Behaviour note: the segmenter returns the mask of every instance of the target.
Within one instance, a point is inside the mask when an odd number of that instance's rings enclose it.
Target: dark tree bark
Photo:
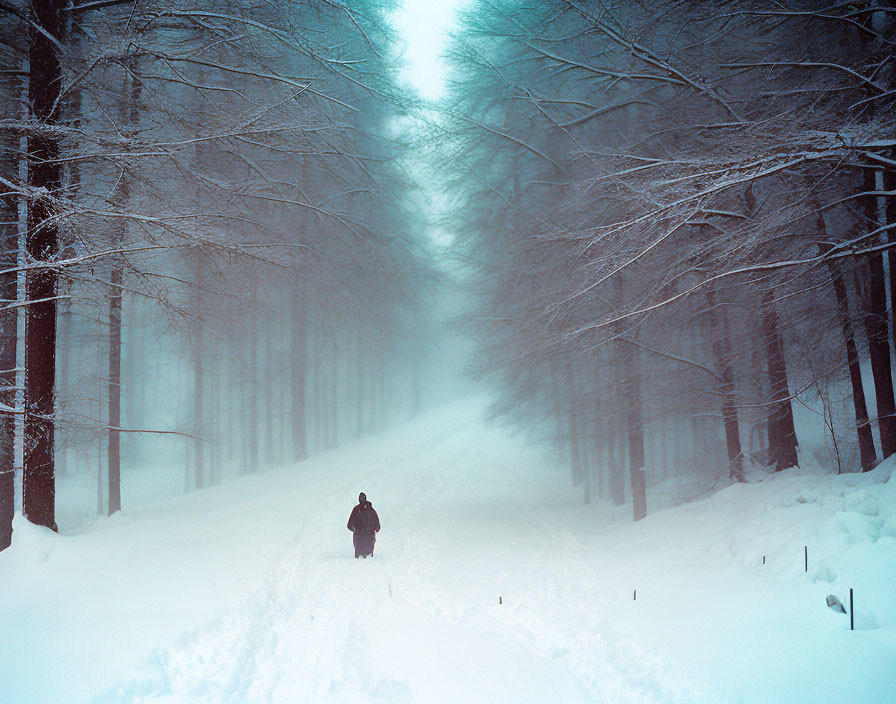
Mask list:
[[[258,417],[258,394],[259,390],[257,353],[258,339],[257,322],[254,316],[250,322],[250,332],[248,342],[248,375],[246,387],[247,391],[246,413],[248,422],[247,465],[248,471],[253,473],[259,470],[259,440]]]
[[[329,328],[329,323],[327,323],[320,340],[322,355],[326,362],[321,365],[321,411],[323,419],[323,432],[322,445],[324,449],[331,449],[334,445],[334,433],[333,422],[334,418],[333,407],[334,396],[332,389],[335,382],[332,377],[336,374],[338,368],[334,360],[336,346]]]
[[[769,462],[779,471],[798,465],[797,449],[798,445],[794,423],[786,370],[786,363],[780,329],[780,321],[774,304],[772,290],[763,293],[762,307],[763,311],[762,328],[766,344],[768,381],[773,404],[768,417]]]
[[[422,340],[416,339],[412,342],[411,396],[411,415],[416,416],[420,414],[422,407],[422,383],[424,344]],[[420,331],[425,329],[425,322],[419,314],[417,317],[417,326]]]
[[[828,261],[828,265],[831,275],[832,284],[838,305],[838,310],[847,356],[847,362],[851,383],[855,418],[860,454],[860,460],[863,471],[870,471],[876,465],[877,460],[867,408],[862,379],[859,359],[849,307],[847,289],[838,263]]]
[[[241,438],[240,469],[241,474],[255,473],[258,469],[259,448],[258,443],[258,415],[257,326],[256,316],[252,315],[247,321],[243,337],[237,342],[240,367],[237,371],[241,382],[241,397],[238,404],[239,412],[239,434]],[[250,292],[255,295],[255,291]]]
[[[388,426],[388,418],[389,406],[387,376],[387,362],[385,350],[385,345],[381,343],[377,347],[377,366],[378,370],[376,376],[377,392],[378,398],[377,403],[380,410],[378,416],[377,431],[384,431]]]
[[[596,465],[595,469],[597,486],[597,495],[599,499],[604,499],[606,494],[606,465],[600,462],[600,459],[603,453],[602,450],[603,446],[595,444],[594,450]],[[596,426],[596,431],[599,430]],[[597,432],[595,434],[597,437]]]
[[[592,377],[596,391],[588,419],[589,433],[585,436],[591,438],[589,445],[590,454],[593,459],[589,472],[586,499],[586,503],[590,503],[595,497],[595,491],[597,497],[602,499],[604,495],[604,464],[601,460],[602,452],[602,437],[600,420],[603,413],[600,390],[601,386],[601,360],[598,354],[594,353],[591,361],[592,369]]]
[[[12,522],[14,517],[15,469],[15,416],[13,410],[16,404],[15,393],[16,379],[17,313],[15,308],[0,309],[0,402],[5,408],[0,411],[0,551],[10,546],[12,538]],[[0,299],[13,302],[17,297],[16,253],[18,247],[17,234],[17,203],[12,197],[0,197],[0,268],[7,273],[0,273]],[[11,166],[6,173],[13,173],[16,165],[10,160],[3,161]]]
[[[205,421],[204,415],[205,405],[205,351],[204,328],[202,313],[204,309],[204,265],[202,259],[202,252],[197,249],[195,253],[196,269],[196,291],[195,300],[197,320],[193,352],[194,371],[193,396],[193,408],[194,414],[193,425],[197,438],[193,440],[194,468],[194,488],[199,489],[206,487],[205,456],[205,444],[202,438]]]
[[[339,436],[339,398],[338,394],[339,382],[339,346],[337,343],[335,334],[330,329],[329,334],[331,345],[331,375],[329,387],[329,401],[328,406],[331,420],[329,425],[330,433],[328,440],[328,448],[332,448],[338,446]]]
[[[111,274],[109,364],[109,395],[108,488],[108,516],[121,510],[121,462],[120,449],[121,405],[122,389],[121,385],[123,266],[121,259],[116,255]],[[121,100],[121,115],[123,128],[131,132],[135,126],[137,111],[137,102],[141,88],[140,82],[133,79],[132,73],[125,74]],[[130,197],[130,179],[127,173],[122,173],[114,198],[115,204],[120,209],[126,206]],[[122,224],[115,234],[115,246],[121,248],[126,241],[127,225]]]
[[[611,501],[613,506],[621,506],[624,502],[624,490],[622,474],[620,467],[620,455],[618,449],[618,430],[616,426],[616,418],[614,414],[613,416],[608,417],[607,442],[606,449],[608,472],[608,487]]]
[[[211,463],[209,475],[209,485],[217,485],[220,481],[220,474],[222,461],[221,422],[221,415],[223,406],[220,385],[220,365],[218,361],[213,359],[209,375],[211,384],[210,393],[210,424],[212,428],[212,436],[217,440],[211,446]]]
[[[366,401],[365,396],[365,371],[364,356],[362,336],[359,331],[357,335],[356,352],[356,377],[355,381],[356,393],[356,406],[355,413],[356,417],[355,432],[355,436],[359,437],[363,436],[365,430],[364,421],[364,410]]]
[[[890,313],[890,321],[893,347],[896,351],[896,251],[892,248],[887,251],[891,308]],[[896,196],[891,195],[886,198],[886,219],[888,224],[896,223]],[[886,190],[892,193],[896,191],[896,170],[887,168],[884,172],[884,185]],[[891,245],[896,243],[896,231],[888,230],[887,235],[887,240]],[[896,158],[896,150],[891,150],[889,157],[892,159]]]
[[[301,291],[293,303],[291,324],[292,346],[292,419],[293,459],[297,462],[307,458],[306,397],[307,362],[306,321],[305,317],[306,303]]]
[[[276,412],[275,405],[274,382],[274,374],[277,367],[277,358],[275,346],[271,337],[271,332],[270,328],[265,340],[266,362],[264,374],[265,418],[265,461],[268,466],[274,465],[274,420]]]
[[[874,252],[867,256],[868,270],[867,286],[861,287],[864,310],[863,322],[867,338],[877,405],[878,424],[883,459],[896,452],[896,404],[893,387],[886,303],[886,280],[882,253]],[[864,198],[866,216],[869,229],[876,229],[882,225],[879,219],[882,215],[877,196],[867,194]],[[877,186],[877,169],[867,168],[863,170],[865,191],[872,192]],[[879,244],[880,237],[874,237],[868,245]]]
[[[869,277],[866,285],[860,287],[864,306],[863,323],[867,338],[876,398],[879,431],[883,459],[896,452],[896,406],[892,378],[884,280],[883,257],[879,252],[868,256]]]
[[[730,478],[740,482],[744,481],[739,423],[736,405],[736,393],[734,372],[731,360],[732,356],[730,335],[726,318],[719,315],[716,309],[715,292],[711,289],[706,293],[710,325],[711,345],[716,366],[722,379],[720,386],[722,397],[722,411]]]
[[[60,301],[57,311],[57,374],[59,381],[57,388],[57,395],[65,396],[64,384],[72,377],[72,348],[71,339],[72,335],[73,315],[71,311],[71,299]],[[64,439],[57,438],[56,449],[56,473],[58,477],[65,477],[71,474],[67,444]],[[61,281],[59,286],[70,289],[70,282]],[[67,294],[69,291],[61,291],[61,295]]]
[[[642,520],[647,514],[645,455],[642,408],[640,369],[640,356],[637,347],[630,350],[623,350],[625,361],[624,397],[628,407],[627,424],[629,467],[633,505],[633,521]]]
[[[56,530],[54,442],[56,313],[57,274],[51,269],[30,269],[26,275],[26,297],[28,301],[38,301],[25,308],[25,403],[24,436],[23,514],[30,522]],[[33,26],[30,30],[29,64],[30,68],[29,99],[33,118],[48,125],[58,123],[61,68],[55,45]],[[57,139],[46,131],[28,138],[29,186],[39,192],[43,189],[54,195],[60,189],[62,172]],[[26,249],[30,258],[37,262],[53,260],[58,250],[57,227],[47,198],[37,197],[29,204]],[[36,25],[58,40],[63,39],[65,0],[32,0],[32,17]]]
[[[578,397],[574,371],[571,363],[567,362],[566,366],[567,398],[567,413],[569,440],[570,462],[573,483],[577,486],[583,480],[583,466],[580,443],[578,408]]]
[[[120,434],[119,429],[121,425],[121,352],[122,330],[122,269],[117,265],[111,273],[111,290],[109,319],[110,329],[109,352],[109,394],[108,417],[109,434],[108,441],[108,515],[112,515],[121,509],[120,472]]]
[[[622,454],[619,449],[620,439],[619,417],[617,413],[608,414],[608,428],[609,484],[611,498],[613,506],[620,506],[625,502],[624,475],[622,465]],[[624,408],[624,391],[620,382],[621,371],[618,356],[618,344],[615,344],[612,356],[610,375],[615,389],[615,407],[621,414],[621,409]]]
[[[549,377],[551,401],[551,409],[556,426],[555,431],[556,432],[557,444],[561,454],[561,460],[565,462],[568,445],[561,440],[565,437],[563,405],[560,392],[562,385],[559,377],[558,362],[556,358],[552,358],[549,363]]]

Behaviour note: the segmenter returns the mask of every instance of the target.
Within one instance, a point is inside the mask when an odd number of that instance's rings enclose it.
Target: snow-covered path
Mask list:
[[[77,535],[57,536],[18,522],[14,548],[0,555],[0,632],[17,634],[0,642],[0,702],[220,704],[395,702],[561,702],[888,702],[896,684],[896,608],[891,597],[896,560],[896,485],[885,466],[868,475],[820,476],[792,471],[756,484],[731,487],[701,502],[655,513],[633,526],[626,508],[584,507],[563,469],[509,431],[480,422],[481,400],[450,405],[384,434],[290,467],[245,478],[108,519]],[[345,522],[359,491],[367,492],[384,525],[373,560],[355,560]],[[857,632],[823,604],[826,593],[846,594],[853,585],[862,599]],[[812,569],[803,573],[802,545],[812,544]]]
[[[519,441],[496,429],[486,431],[466,417],[470,405],[447,410],[437,424],[429,420],[423,433],[408,427],[408,445],[380,445],[377,454],[337,474],[331,463],[321,465],[318,476],[303,476],[302,491],[294,495],[296,520],[284,527],[283,544],[272,561],[261,586],[236,612],[194,632],[165,654],[145,678],[118,686],[101,701],[179,702],[518,702],[665,701],[676,698],[652,668],[639,665],[641,654],[619,641],[594,596],[600,591],[600,569],[578,555],[581,545],[571,534],[551,525],[545,512],[564,499],[536,469],[532,450],[519,449]],[[351,502],[360,489],[368,492],[384,523],[374,559],[359,562],[352,557],[350,535],[343,527]]]

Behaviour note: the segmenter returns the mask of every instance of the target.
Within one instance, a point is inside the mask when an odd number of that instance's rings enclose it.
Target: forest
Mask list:
[[[0,701],[21,704],[414,704],[805,704],[891,704],[896,686],[896,391],[896,1],[875,0],[0,0]]]
[[[94,478],[96,515],[120,511],[123,468],[160,461],[181,466],[185,491],[302,458],[414,415],[425,405],[422,379],[442,374],[435,350],[462,334],[476,349],[468,370],[490,390],[492,416],[513,423],[567,464],[586,501],[631,502],[635,521],[646,516],[648,487],[675,475],[703,477],[702,493],[801,463],[796,407],[824,429],[825,441],[802,451],[803,459],[843,472],[868,471],[896,451],[896,411],[892,373],[896,284],[891,243],[896,213],[896,123],[893,54],[896,12],[886,3],[751,2],[472,2],[462,10],[447,47],[449,83],[441,99],[425,101],[398,77],[401,47],[388,2],[274,1],[163,2],[3,0],[2,9],[2,257],[0,474],[0,545],[9,545],[16,506],[32,523],[54,528],[56,479],[79,474]],[[432,311],[441,300],[463,301],[448,333]],[[449,232],[449,244],[434,242],[433,227]]]
[[[896,432],[891,343],[896,343],[893,233],[896,221],[896,112],[894,108],[896,10],[890,3],[738,2],[475,2],[466,10],[449,51],[453,72],[444,114],[445,178],[458,197],[452,215],[477,301],[468,325],[481,344],[474,367],[495,391],[495,411],[554,445],[589,500],[607,495],[616,506],[631,498],[635,521],[647,514],[647,485],[676,474],[701,473],[713,488],[744,481],[752,467],[781,471],[801,462],[793,406],[804,407],[827,432],[824,445],[803,458],[839,472],[867,471],[896,451]]]
[[[345,440],[384,428],[394,414],[419,404],[422,305],[432,276],[416,219],[404,156],[408,146],[397,125],[413,102],[397,87],[388,59],[395,36],[377,2],[353,9],[331,2],[206,2],[178,8],[166,2],[62,2],[2,3],[2,206],[3,210],[2,427],[0,434],[0,545],[9,545],[15,480],[21,476],[23,514],[35,524],[54,527],[54,478],[81,471],[96,477],[96,514],[111,514],[121,509],[122,467],[138,465],[148,456],[182,464],[184,489],[214,485],[228,469],[247,474],[278,462],[296,461]]]

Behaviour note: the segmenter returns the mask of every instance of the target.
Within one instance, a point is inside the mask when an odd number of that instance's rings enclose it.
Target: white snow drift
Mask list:
[[[892,461],[867,474],[829,476],[794,470],[752,484],[732,486],[702,501],[653,513],[638,525],[629,523],[630,508],[581,507],[564,468],[556,468],[518,436],[480,423],[481,403],[464,401],[392,431],[302,463],[115,516],[75,535],[55,535],[17,520],[14,546],[0,555],[0,702],[248,703],[257,702],[710,702],[886,702],[896,689],[896,479],[888,482]],[[345,521],[360,490],[366,491],[384,523],[373,560],[355,561]],[[824,597],[833,592],[848,606],[849,587],[856,596],[855,631],[849,631],[849,617],[827,608]],[[804,572],[804,545],[809,547],[809,571]]]

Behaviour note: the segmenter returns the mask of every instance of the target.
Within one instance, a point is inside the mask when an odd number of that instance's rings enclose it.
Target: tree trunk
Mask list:
[[[32,302],[25,312],[25,402],[24,437],[23,514],[30,522],[56,530],[55,511],[54,421],[55,401],[56,290],[58,275],[51,269],[31,269],[26,274],[26,299]],[[50,125],[58,122],[61,68],[54,44],[35,28],[30,28],[29,64],[30,68],[29,99],[33,118]],[[57,138],[45,132],[28,138],[29,186],[37,192],[57,193],[61,186],[61,169]],[[48,200],[38,197],[29,204],[26,246],[27,255],[36,262],[51,260],[58,251],[57,229]],[[36,25],[58,40],[63,37],[65,0],[31,0],[32,16]]]
[[[412,343],[411,396],[411,416],[416,416],[420,414],[422,406],[422,373],[423,351],[424,345],[422,339],[416,337]],[[419,314],[416,316],[417,330],[421,331],[425,329],[423,316]]]
[[[247,406],[248,424],[248,472],[258,472],[259,466],[258,394],[259,388],[258,379],[257,348],[258,344],[257,321],[254,316],[250,322],[250,333],[248,343],[249,347],[248,372],[248,387],[249,393]]]
[[[720,373],[721,379],[720,389],[722,396],[722,413],[730,478],[740,482],[744,481],[738,416],[736,406],[736,394],[735,377],[733,368],[730,335],[726,318],[717,314],[715,292],[710,289],[706,295],[709,312],[711,344],[716,366]]]
[[[281,315],[279,331],[277,338],[281,361],[279,377],[277,385],[278,435],[277,463],[281,466],[289,463],[287,452],[287,438],[291,440],[289,403],[288,398],[290,393],[291,373],[291,368],[287,360],[290,340],[292,332],[291,327],[291,311],[290,318]],[[284,310],[285,306],[281,300],[280,309]]]
[[[600,424],[600,419],[603,411],[600,401],[601,396],[600,391],[602,387],[600,371],[601,371],[601,360],[596,352],[593,357],[593,378],[596,390],[595,401],[591,414],[590,433],[592,439],[591,448],[593,460],[591,493],[593,494],[596,488],[597,498],[604,499],[604,464],[601,460],[602,454],[602,434]]]
[[[329,329],[329,337],[331,344],[330,352],[331,362],[330,366],[331,368],[330,383],[328,389],[328,406],[331,420],[329,425],[328,448],[332,448],[338,446],[339,430],[339,400],[338,396],[339,366],[338,358],[339,352],[335,334]]]
[[[323,419],[322,447],[325,451],[331,448],[332,426],[331,399],[331,369],[332,357],[330,343],[329,327],[328,324],[322,332],[320,340],[321,365],[320,363],[321,381],[320,393],[321,397],[321,412]]]
[[[851,382],[856,426],[860,451],[860,460],[863,471],[870,471],[876,465],[877,460],[864,391],[859,358],[849,310],[847,290],[841,273],[834,263],[829,263],[832,277],[832,282],[837,300],[847,356],[848,368]]]
[[[118,429],[121,427],[121,352],[122,330],[122,269],[116,266],[111,273],[111,290],[109,316],[109,376],[108,391],[109,395],[108,414],[108,512],[110,516],[121,509],[120,472],[120,433]]]
[[[384,431],[388,426],[389,406],[387,400],[387,366],[385,350],[385,345],[381,342],[377,348],[377,365],[378,371],[376,375],[377,395],[377,404],[380,410],[379,414],[378,431]]]
[[[72,378],[72,317],[73,319],[71,300],[62,301],[57,311],[57,388],[57,396],[65,397],[65,391],[64,384]],[[65,477],[72,473],[68,453],[69,445],[64,438],[57,438],[56,449],[56,473],[58,477]],[[67,288],[71,291],[71,284]]]
[[[222,444],[221,425],[222,397],[220,385],[220,364],[216,359],[211,360],[212,366],[209,371],[210,389],[210,415],[209,424],[212,430],[211,435],[213,439],[211,447],[211,462],[209,476],[209,484],[213,486],[219,484],[222,460]]]
[[[96,466],[97,492],[97,516],[108,515],[108,442],[104,442],[106,435],[98,432]],[[99,380],[108,379],[108,356],[98,354],[96,358],[97,362],[96,370],[97,388],[97,418],[102,418],[104,412],[108,414],[108,401],[107,397],[108,385],[104,388]],[[101,320],[96,320],[96,337],[100,340],[104,330],[108,333]],[[180,388],[179,382],[175,388]]]
[[[113,255],[116,259],[111,273],[109,362],[109,384],[108,497],[108,512],[110,516],[121,509],[120,476],[121,381],[121,375],[123,268],[117,255]],[[132,73],[125,72],[122,94],[121,112],[122,126],[129,132],[133,129],[136,118],[136,106],[140,91],[140,83],[132,78]],[[119,185],[113,196],[116,207],[120,209],[127,205],[130,195],[130,186],[128,174],[123,173],[119,181]],[[116,232],[115,243],[117,247],[122,247],[126,241],[127,229],[123,224]]]
[[[668,421],[662,421],[658,430],[659,456],[657,479],[660,480],[667,478],[670,474],[669,455],[669,450],[668,448],[669,442]]]
[[[627,409],[627,427],[629,466],[633,506],[633,521],[642,520],[647,514],[645,456],[640,373],[640,350],[635,348],[625,355],[625,377],[623,381],[623,393]]]
[[[357,376],[356,381],[356,437],[361,437],[364,433],[365,382],[365,366],[364,362],[362,338],[360,330],[357,335],[356,356],[356,372]]]
[[[883,459],[896,452],[896,402],[894,398],[889,341],[885,273],[882,253],[874,252],[867,256],[869,274],[867,286],[862,297],[864,308],[863,322],[867,337],[877,404],[878,425]],[[864,196],[865,213],[871,229],[876,229],[884,224],[878,220],[887,218],[884,209],[879,207],[879,200],[875,195]],[[864,187],[866,191],[874,191],[878,184],[880,169],[864,168]],[[869,246],[880,243],[880,237],[875,237],[868,242]]]
[[[619,450],[619,422],[617,414],[607,414],[607,427],[609,470],[609,487],[613,506],[621,506],[625,501],[623,478],[623,472],[621,466],[621,454]],[[620,403],[622,391],[619,387],[618,380],[617,361],[615,360],[611,364],[612,370],[611,374],[616,383],[616,408],[621,409]]]
[[[890,295],[890,321],[893,349],[896,350],[896,249],[891,248],[887,251]],[[896,196],[880,197],[878,201],[885,200],[886,204],[882,212],[888,224],[896,223]],[[888,169],[882,173],[884,183],[882,190],[896,192],[896,170]],[[896,231],[890,229],[887,233],[887,240],[890,245],[896,243]],[[896,158],[896,150],[891,150],[890,159]]]
[[[892,378],[885,302],[883,258],[879,252],[868,256],[869,271],[870,275],[867,286],[861,287],[864,309],[863,322],[867,339],[877,406],[878,425],[883,459],[896,452],[896,408]]]
[[[206,487],[205,457],[203,436],[205,421],[204,414],[205,368],[203,334],[200,323],[195,342],[194,357],[194,371],[193,400],[194,418],[193,422],[194,432],[197,437],[193,441],[194,475],[194,488],[199,489]]]
[[[275,405],[274,382],[274,375],[277,363],[277,356],[271,328],[265,338],[265,355],[267,363],[264,370],[265,410],[266,425],[265,430],[265,462],[267,466],[273,466],[275,461],[274,456],[274,421],[276,410]]]
[[[783,343],[780,331],[780,320],[776,311],[771,290],[763,294],[762,306],[763,310],[762,328],[766,344],[768,381],[773,404],[768,417],[768,429],[769,459],[777,472],[798,465],[797,441],[789,392]]]
[[[10,546],[12,538],[12,528],[15,506],[15,425],[16,388],[17,308],[6,307],[0,310],[0,402],[5,408],[0,411],[0,551]],[[15,301],[17,297],[16,253],[18,248],[17,215],[17,202],[6,195],[0,199],[0,268],[6,273],[0,273],[0,297],[6,301]],[[14,173],[15,166],[11,165],[4,173]]]
[[[305,386],[307,382],[308,351],[308,343],[306,339],[305,311],[306,303],[303,288],[297,295],[292,308],[292,446],[293,458],[297,463],[308,457],[308,446],[307,425],[305,417]]]
[[[570,465],[573,484],[577,486],[583,481],[583,466],[579,434],[578,401],[577,387],[571,362],[567,361],[566,366],[567,396],[567,412],[569,439]]]

